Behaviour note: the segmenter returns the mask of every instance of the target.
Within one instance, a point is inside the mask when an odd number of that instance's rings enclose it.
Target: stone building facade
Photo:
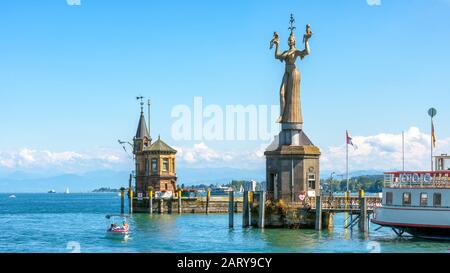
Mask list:
[[[149,197],[148,188],[151,186],[154,192],[175,192],[177,188],[176,163],[176,155],[177,151],[165,143],[160,137],[153,143],[147,128],[143,112],[141,110],[141,114],[136,134],[134,138],[135,172],[135,197]]]

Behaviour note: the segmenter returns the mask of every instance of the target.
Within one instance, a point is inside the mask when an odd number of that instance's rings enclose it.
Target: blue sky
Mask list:
[[[64,153],[75,153],[93,159],[104,156],[123,157],[116,139],[131,139],[136,129],[139,108],[134,96],[141,94],[152,98],[152,134],[154,138],[159,134],[167,142],[185,152],[203,151],[212,157],[198,159],[196,163],[206,160],[213,166],[223,164],[222,155],[239,158],[239,152],[246,153],[250,162],[255,151],[268,143],[260,141],[176,141],[171,138],[171,111],[175,105],[184,104],[192,107],[194,96],[202,96],[204,104],[231,105],[278,105],[278,90],[283,73],[283,65],[273,59],[273,53],[268,47],[273,31],[279,31],[283,50],[287,47],[289,13],[295,13],[297,25],[297,37],[301,37],[304,24],[311,23],[314,35],[310,42],[312,54],[298,64],[302,74],[302,102],[305,130],[315,144],[321,147],[326,160],[340,160],[340,154],[332,152],[342,148],[346,128],[361,142],[386,133],[397,139],[402,130],[417,128],[415,135],[429,134],[429,119],[425,112],[431,106],[438,108],[436,126],[441,149],[450,148],[449,109],[450,89],[450,0],[382,0],[380,6],[371,6],[364,0],[328,1],[263,1],[259,0],[231,1],[125,1],[81,0],[80,6],[69,6],[65,0],[43,1],[21,0],[4,0],[0,8],[0,168],[13,169],[26,165],[1,163],[1,159],[21,160],[20,152],[27,151],[56,153],[64,159]],[[374,160],[357,168],[385,168]],[[116,159],[122,167],[132,166],[124,159]],[[261,165],[261,159],[255,159],[254,167]],[[82,170],[77,164],[71,171]]]

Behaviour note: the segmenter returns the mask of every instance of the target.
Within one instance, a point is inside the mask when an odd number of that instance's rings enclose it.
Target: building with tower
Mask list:
[[[143,103],[141,100],[141,111],[137,130],[133,142],[133,151],[135,162],[135,196],[140,198],[149,196],[149,187],[151,187],[154,192],[170,192],[175,193],[177,187],[176,164],[176,155],[177,151],[164,142],[160,137],[155,141],[153,142],[146,124],[143,108]]]

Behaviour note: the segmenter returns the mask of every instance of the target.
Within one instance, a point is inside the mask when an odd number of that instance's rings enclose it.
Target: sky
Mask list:
[[[279,88],[284,71],[284,65],[274,59],[269,43],[274,31],[279,32],[282,49],[286,49],[290,13],[295,14],[297,47],[302,49],[301,39],[306,23],[310,24],[314,34],[310,41],[311,55],[296,63],[302,74],[301,97],[305,132],[322,151],[321,170],[342,172],[345,166],[345,130],[349,131],[359,149],[350,149],[351,170],[401,168],[401,132],[406,131],[406,164],[409,169],[429,168],[430,119],[426,111],[433,106],[439,111],[434,120],[438,142],[435,153],[450,153],[450,109],[448,105],[450,97],[450,0],[383,0],[307,1],[237,0],[191,1],[56,0],[52,1],[4,0],[0,6],[0,174],[17,171],[77,173],[100,169],[132,169],[132,160],[117,142],[118,138],[131,141],[136,131],[139,115],[138,94],[151,99],[151,134],[154,140],[160,135],[165,142],[177,148],[179,167],[210,167],[265,168],[263,150],[271,142],[270,138],[221,140],[201,138],[181,139],[173,134],[173,128],[177,121],[176,108],[187,107],[195,117],[194,98],[201,98],[204,107],[213,106],[225,112],[229,105],[278,107],[279,101]],[[270,116],[266,124],[273,126],[276,116]],[[274,126],[269,135],[274,135],[278,127]],[[191,135],[198,132],[192,124]]]

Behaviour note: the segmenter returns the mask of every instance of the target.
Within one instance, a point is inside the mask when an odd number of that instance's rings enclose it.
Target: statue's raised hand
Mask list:
[[[308,23],[306,26],[306,32],[303,37],[303,42],[305,43],[311,38],[313,34],[311,30],[311,27]]]
[[[274,32],[274,35],[271,41],[270,42],[270,49],[272,49],[274,44],[276,44],[278,47],[279,43],[279,38],[277,32]]]

